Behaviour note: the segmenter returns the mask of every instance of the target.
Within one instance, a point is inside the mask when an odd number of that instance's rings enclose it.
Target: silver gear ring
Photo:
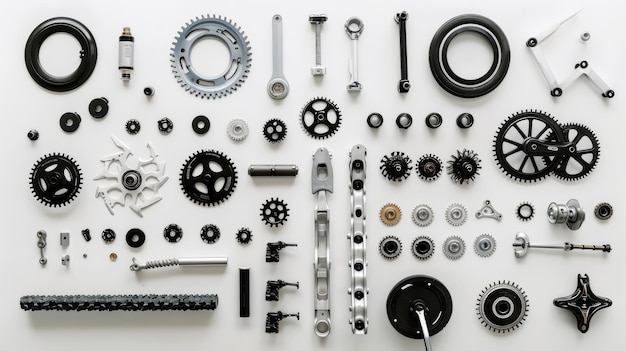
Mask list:
[[[496,248],[496,241],[491,235],[487,234],[481,234],[475,239],[474,244],[474,252],[481,257],[489,257],[495,252]]]
[[[390,260],[394,259],[398,257],[402,251],[402,246],[401,242],[397,237],[393,236],[386,236],[379,242],[379,250],[382,256],[387,259]]]
[[[429,237],[425,236],[418,236],[412,243],[411,248],[414,256],[421,260],[425,260],[429,258],[433,255],[435,249],[435,245],[433,240]]]
[[[235,141],[242,141],[248,136],[249,132],[249,128],[247,123],[242,119],[232,119],[227,126],[227,133],[230,138]]]
[[[459,226],[465,223],[467,216],[467,212],[466,208],[462,205],[457,203],[454,203],[449,206],[446,211],[446,219],[451,225],[455,226]]]
[[[174,41],[170,56],[171,66],[175,77],[182,87],[190,93],[203,98],[220,98],[235,91],[246,80],[251,64],[251,49],[246,37],[240,27],[225,17],[212,15],[213,16],[202,16],[201,19],[197,17],[182,27]],[[204,76],[194,68],[191,58],[191,53],[194,45],[204,39],[214,39],[225,45],[229,52],[229,62],[222,73],[212,77]]]
[[[452,260],[458,259],[464,255],[466,247],[464,240],[458,236],[449,236],[445,241],[443,245],[443,252],[446,257]]]
[[[420,204],[415,207],[412,214],[412,219],[415,224],[422,227],[431,224],[434,218],[434,214],[430,206],[424,204]]]

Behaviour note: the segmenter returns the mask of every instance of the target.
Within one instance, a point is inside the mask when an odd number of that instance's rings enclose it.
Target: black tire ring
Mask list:
[[[71,133],[75,132],[79,127],[81,121],[81,117],[77,113],[67,112],[62,115],[59,122],[60,124],[61,129],[66,132]],[[67,123],[70,122],[72,123]]]
[[[206,116],[202,115],[198,115],[193,119],[192,124],[192,128],[196,134],[204,134],[208,132],[210,128],[210,122],[208,118]]]
[[[136,228],[132,228],[127,232],[126,237],[126,241],[129,246],[133,248],[138,248],[142,246],[145,242],[146,237],[144,232],[140,229]]]
[[[102,97],[103,98],[96,98],[91,101],[88,107],[89,112],[91,116],[95,118],[100,119],[106,116],[109,110],[108,101],[106,98]]]
[[[97,48],[95,40],[88,28],[76,20],[65,17],[55,17],[43,22],[35,28],[28,38],[25,49],[25,61],[26,67],[33,80],[42,87],[49,90],[59,92],[66,92],[74,89],[82,85],[90,76],[95,68],[97,57]],[[39,57],[41,46],[48,37],[59,32],[63,32],[72,35],[79,43],[81,47],[80,56],[81,62],[77,69],[72,73],[66,76],[60,77],[54,76],[45,71],[41,65]]]
[[[464,98],[473,98],[485,95],[494,90],[502,81],[507,73],[510,62],[510,48],[505,34],[495,22],[483,16],[472,14],[456,16],[443,24],[435,34],[431,42],[429,53],[429,59],[431,71],[438,84],[446,91],[456,96]],[[455,74],[449,66],[447,58],[447,52],[450,42],[458,35],[467,31],[479,34],[488,41],[493,51],[494,58],[493,63],[489,70],[481,78],[471,80],[462,78]],[[441,51],[441,59],[439,54]]]

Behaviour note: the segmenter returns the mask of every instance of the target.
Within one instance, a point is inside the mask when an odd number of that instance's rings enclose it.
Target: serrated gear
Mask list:
[[[391,203],[387,203],[380,209],[379,216],[381,220],[385,225],[390,226],[396,225],[400,221],[402,214],[401,209],[395,204]]]
[[[163,235],[166,241],[173,243],[179,242],[182,238],[183,234],[183,230],[182,229],[179,225],[175,224],[170,224],[165,227],[163,231]]]
[[[236,239],[240,244],[244,245],[249,244],[252,240],[252,233],[249,228],[241,228],[237,231],[236,235]]]
[[[379,242],[379,251],[382,256],[387,259],[390,260],[394,259],[398,257],[402,251],[402,243],[397,237],[393,236],[386,236]]]
[[[112,229],[108,228],[107,228],[102,231],[101,236],[104,242],[108,244],[108,243],[112,243],[116,238],[116,234]]]
[[[229,198],[236,187],[237,181],[237,172],[235,166],[227,156],[218,151],[212,150],[203,150],[195,153],[186,160],[181,169],[180,180],[181,188],[186,196],[192,201],[203,206],[210,206],[219,204]]]
[[[72,158],[66,155],[58,153],[42,156],[34,165],[30,174],[30,187],[32,192],[36,199],[46,206],[53,207],[64,206],[71,202],[77,195],[81,189],[82,181],[82,174],[80,168]]]
[[[220,231],[219,227],[213,224],[206,224],[208,225],[204,225],[201,229],[200,236],[203,242],[207,244],[212,244],[216,243],[219,239],[221,234]]]
[[[426,236],[418,236],[412,243],[411,248],[414,256],[421,260],[425,260],[429,258],[433,255],[435,248],[434,241],[430,237]]]
[[[189,93],[202,98],[220,98],[226,96],[236,90],[247,78],[251,64],[251,49],[244,33],[238,25],[225,17],[212,15],[203,16],[201,18],[197,17],[182,27],[172,44],[170,56],[172,71],[179,84]],[[219,41],[227,47],[230,55],[229,62],[221,74],[212,77],[208,77],[195,70],[190,58],[194,45],[198,42],[206,39],[213,39]]]
[[[157,125],[158,129],[162,134],[166,135],[172,132],[174,125],[171,119],[167,118],[168,117],[164,117],[157,121]]]
[[[248,125],[246,121],[242,119],[233,119],[228,123],[227,128],[227,133],[230,138],[235,141],[243,141],[247,137],[249,133],[249,129]]]
[[[602,202],[602,203],[597,204],[594,210],[595,217],[601,220],[607,220],[612,217],[613,213],[613,208],[610,204],[606,202]]]
[[[464,149],[463,151],[457,150],[456,155],[451,155],[452,159],[448,161],[447,172],[453,181],[462,184],[464,183],[469,184],[470,181],[474,181],[476,176],[479,175],[479,169],[481,169],[481,161],[473,150]]]
[[[156,203],[162,199],[158,192],[161,187],[168,181],[169,177],[165,176],[165,163],[160,161],[157,153],[150,142],[146,144],[150,155],[145,159],[134,157],[132,150],[115,136],[111,136],[112,142],[122,151],[102,158],[103,170],[94,180],[102,180],[109,184],[99,185],[96,190],[96,197],[101,197],[110,213],[114,214],[113,209],[115,205],[125,206],[127,199],[131,202],[129,207],[138,215],[142,216],[143,209]]]
[[[437,156],[432,154],[425,154],[419,158],[416,164],[417,172],[418,176],[422,179],[429,182],[437,179],[441,175],[442,169],[442,163],[441,159]]]
[[[525,293],[517,284],[507,281],[499,281],[491,284],[480,293],[477,304],[477,312],[480,322],[487,328],[492,331],[500,333],[512,331],[519,327],[524,321],[527,315],[529,306],[527,297]]]
[[[415,224],[422,227],[427,226],[431,224],[434,218],[434,214],[430,206],[424,204],[420,204],[415,207],[412,213],[412,219]]]
[[[534,206],[530,203],[528,202],[524,202],[519,205],[518,206],[516,210],[516,214],[519,219],[523,221],[527,221],[531,220],[534,216],[535,210]]]
[[[395,151],[390,154],[382,157],[380,167],[382,174],[388,179],[392,181],[400,181],[404,180],[408,178],[412,169],[411,163],[412,163],[411,159],[401,151]]]
[[[453,203],[447,208],[445,216],[448,223],[454,226],[459,226],[465,223],[467,216],[467,212],[466,208],[462,205],[457,203]]]
[[[265,124],[263,128],[263,134],[266,139],[271,143],[278,143],[282,141],[286,136],[287,130],[287,126],[282,120],[278,119],[269,119]]]
[[[460,258],[464,255],[466,248],[465,242],[461,237],[457,236],[450,236],[444,241],[443,248],[443,252],[446,257],[452,260],[456,260]]]
[[[491,235],[487,234],[481,234],[475,239],[474,244],[474,250],[478,256],[483,257],[488,257],[492,255],[495,251],[497,246],[495,239]]]
[[[278,198],[271,198],[270,200],[266,200],[262,206],[260,210],[261,211],[260,215],[265,224],[271,227],[277,227],[284,224],[286,222],[289,215],[289,210],[286,203],[282,200]]]
[[[580,124],[566,124],[561,126],[566,144],[571,142],[575,150],[571,151],[569,155],[562,157],[560,162],[553,171],[556,177],[563,180],[572,181],[578,180],[586,176],[594,170],[600,155],[600,145],[595,133],[585,126]],[[549,139],[553,139],[551,136]]]
[[[134,135],[138,133],[140,131],[141,127],[141,125],[139,121],[135,119],[131,119],[127,121],[125,125],[125,128],[128,134]]]
[[[330,137],[337,131],[341,124],[341,112],[334,102],[324,97],[318,97],[309,101],[302,109],[300,113],[301,125],[305,132],[312,137],[318,139],[324,139]]]

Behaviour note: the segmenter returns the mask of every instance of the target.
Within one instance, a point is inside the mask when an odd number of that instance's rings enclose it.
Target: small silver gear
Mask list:
[[[421,260],[425,260],[429,258],[433,255],[435,248],[434,241],[430,237],[426,236],[418,236],[413,242],[411,248],[414,256]]]
[[[474,244],[474,250],[478,256],[483,257],[489,257],[495,252],[496,248],[496,241],[491,235],[487,234],[481,234],[475,239]]]
[[[527,297],[525,293],[517,284],[507,281],[499,281],[491,284],[483,290],[479,296],[476,309],[480,322],[491,331],[500,333],[512,331],[520,326],[527,316],[529,306]]]
[[[397,237],[393,236],[385,236],[380,242],[379,246],[379,250],[382,256],[387,259],[391,260],[397,258],[400,254],[402,250],[402,246],[401,242]]]
[[[466,208],[462,205],[457,203],[453,203],[447,208],[445,216],[448,223],[454,226],[459,226],[465,223],[467,216],[467,212]]]
[[[236,235],[236,239],[240,244],[245,245],[249,244],[251,242],[252,238],[252,233],[249,228],[243,227],[237,231]]]
[[[242,141],[248,136],[249,132],[249,128],[247,122],[242,119],[233,119],[228,123],[227,128],[227,133],[230,138],[235,141]]]
[[[443,248],[443,252],[446,257],[452,260],[455,260],[460,258],[464,255],[466,247],[464,240],[458,236],[450,236],[444,241]]]
[[[432,223],[434,218],[434,214],[430,206],[424,204],[420,204],[415,207],[412,213],[412,219],[415,224],[422,227],[427,226]]]

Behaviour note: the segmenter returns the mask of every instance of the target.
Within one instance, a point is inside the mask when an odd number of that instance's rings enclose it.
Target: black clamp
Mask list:
[[[297,244],[290,244],[280,241],[276,242],[271,242],[267,243],[266,252],[266,262],[279,262],[279,251],[284,248],[290,246],[297,246]]]
[[[295,286],[299,290],[299,282],[293,283],[289,283],[282,280],[269,280],[266,284],[265,301],[279,301],[279,291],[282,287],[289,286]]]
[[[266,333],[279,333],[279,322],[284,319],[288,317],[296,317],[299,321],[299,313],[293,314],[286,314],[280,311],[275,312],[271,312],[267,313],[266,320],[266,324],[265,329]]]

